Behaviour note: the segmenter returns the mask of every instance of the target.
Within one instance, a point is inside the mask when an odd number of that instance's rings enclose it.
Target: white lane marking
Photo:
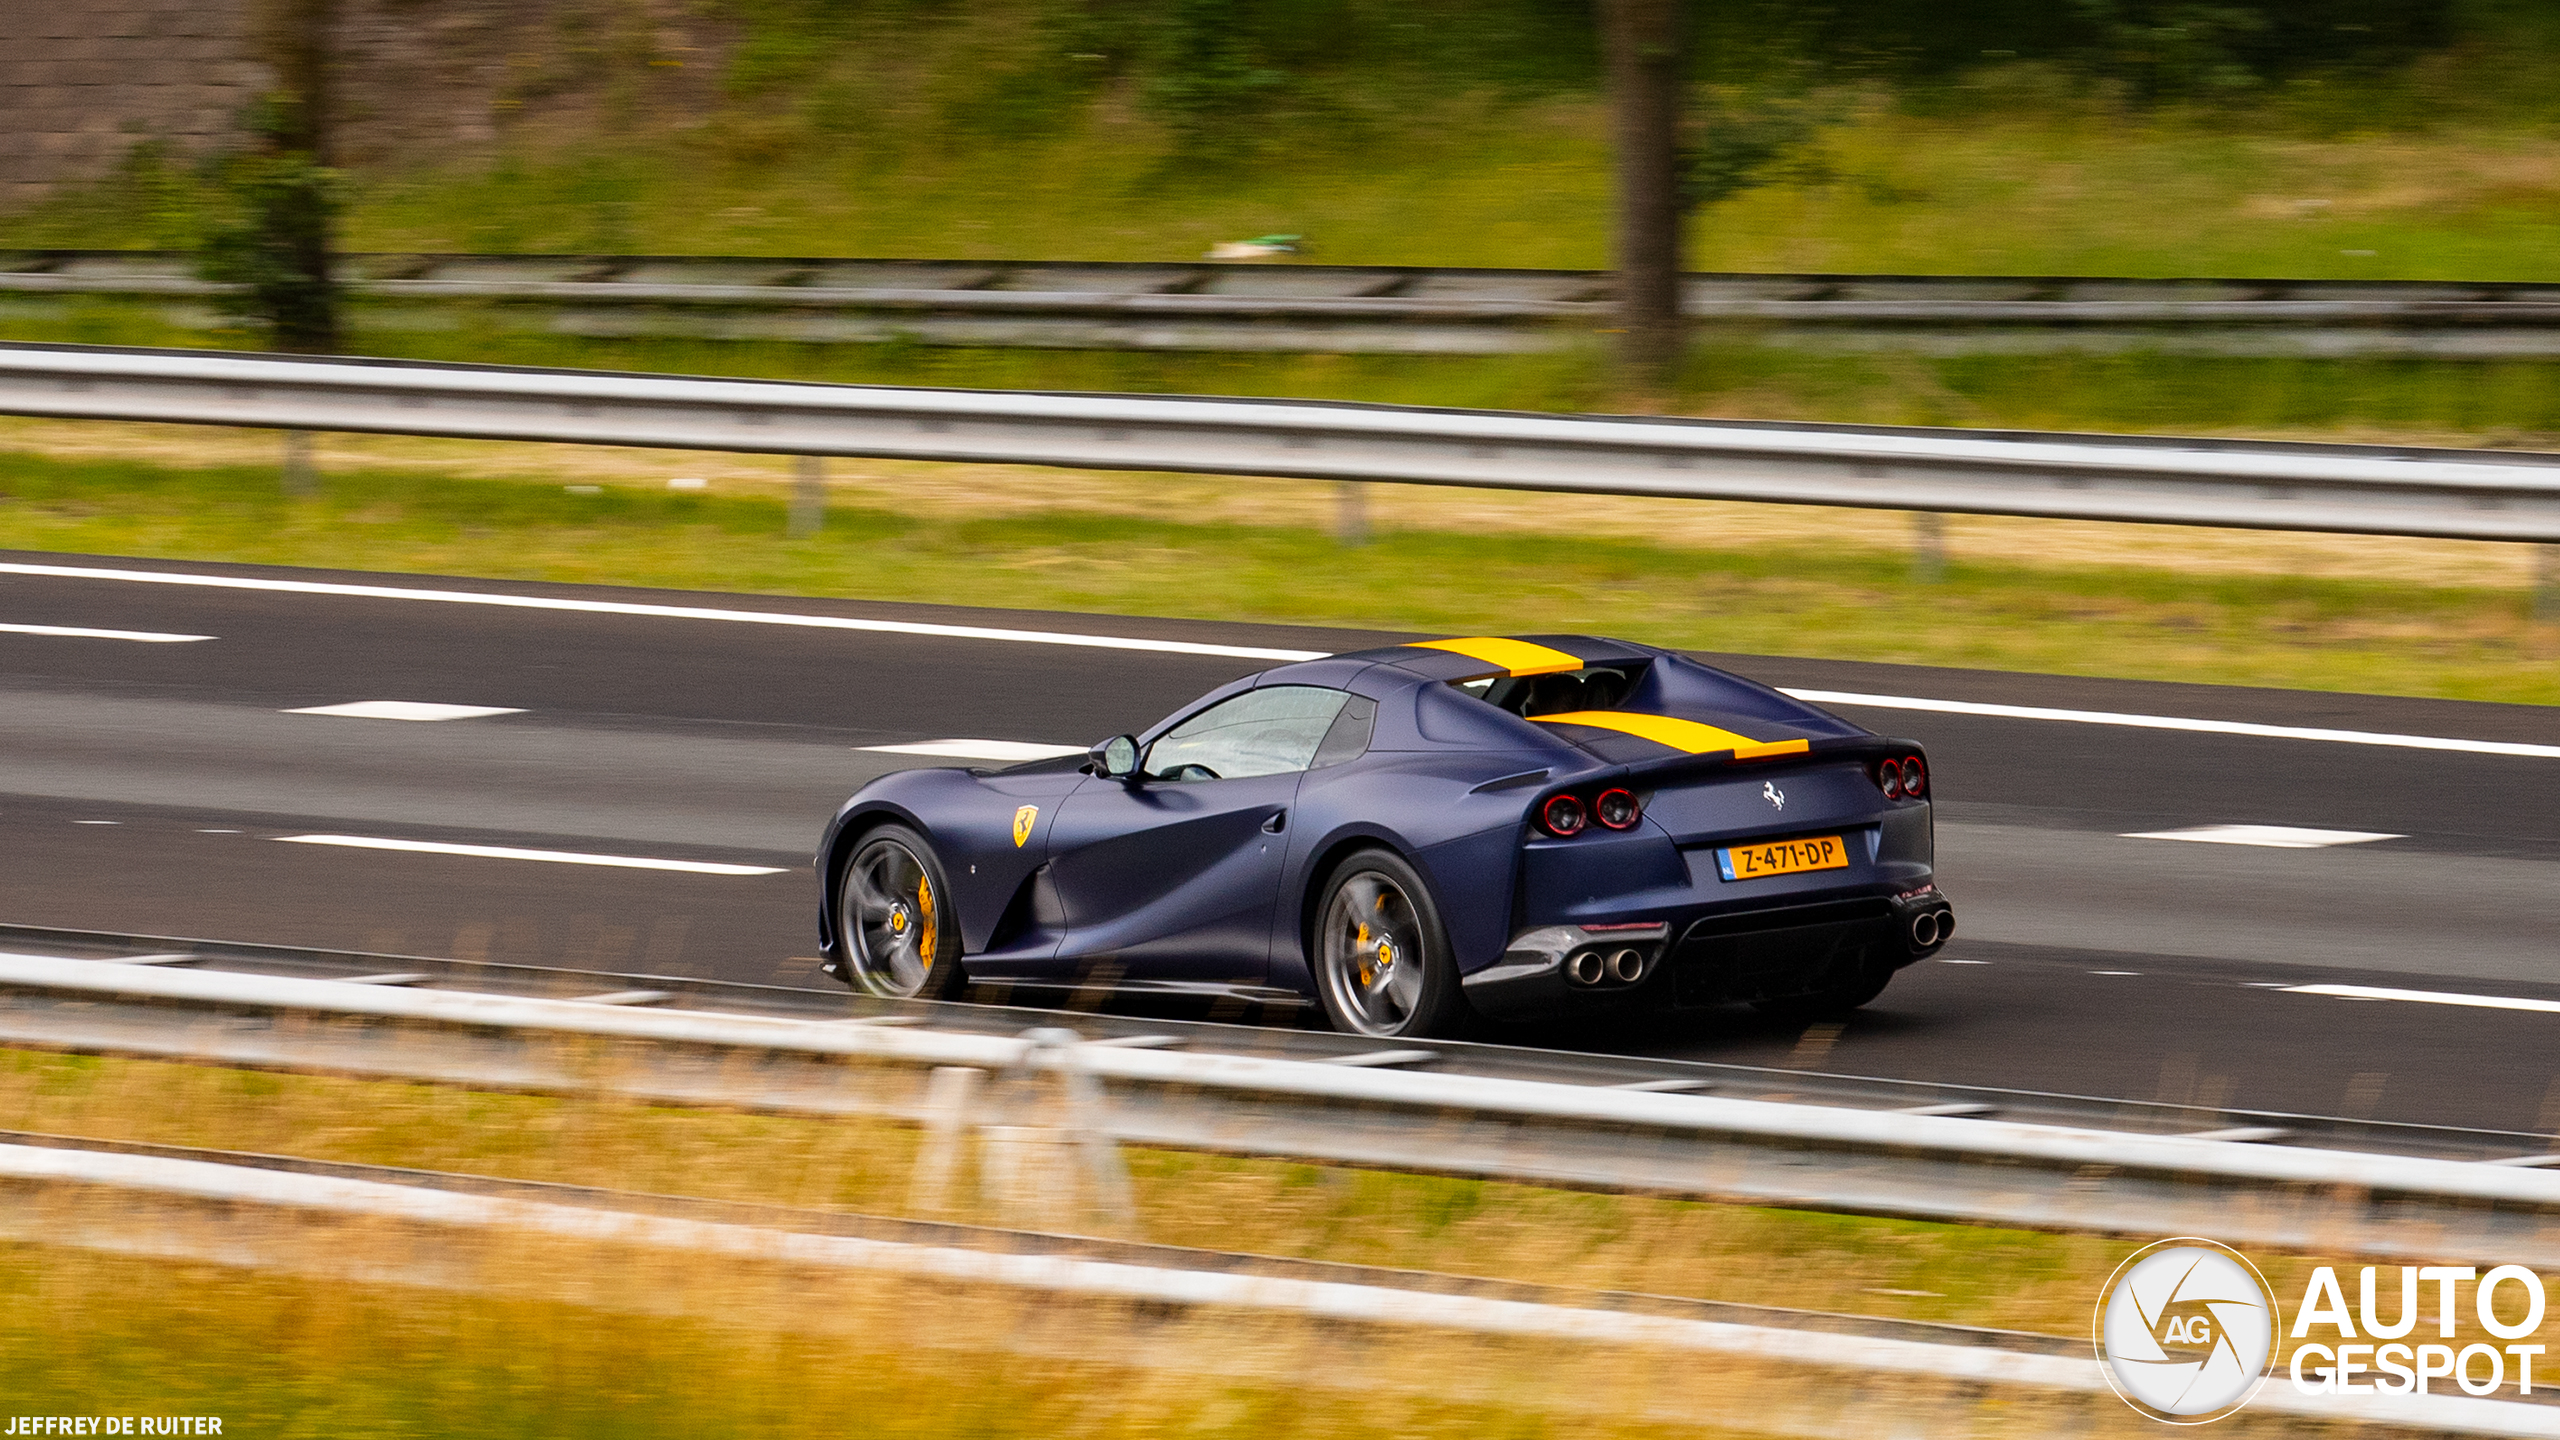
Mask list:
[[[2337,984],[2285,985],[2284,992],[2327,996],[2353,1000],[2393,1001],[2560,1014],[2560,1001],[2442,992],[2433,992]]]
[[[326,834],[307,834],[274,837],[281,842],[482,858],[504,859],[733,876],[744,876],[783,873],[780,867],[770,867],[506,847],[455,844],[376,837]]]
[[[110,820],[84,819],[72,821],[76,825],[99,826],[117,826],[123,823]]]
[[[102,568],[0,563],[0,573],[283,593],[460,604],[536,610],[741,623],[1279,661],[1296,661],[1326,658],[1325,652],[971,626],[945,625],[861,618],[429,589]]]
[[[2122,726],[2128,727],[2538,758],[2560,758],[2560,745],[2491,741],[2331,729],[2266,725],[2255,723],[1941,700],[1804,689],[1784,689],[1781,693],[1812,703]]]
[[[187,643],[213,640],[218,637],[207,635],[8,623],[0,623],[0,633],[69,638],[105,639],[149,643]]]
[[[2406,837],[2396,833],[2364,832],[2247,824],[2219,824],[2149,832],[2128,832],[2118,837],[2294,849],[2306,849],[2368,843]]]
[[[1021,762],[1085,754],[1088,747],[981,739],[946,739],[911,743],[857,747],[870,752],[958,758],[969,758]]]
[[[430,722],[524,713],[520,708],[475,706],[403,701],[360,701],[335,705],[292,709],[281,713],[416,722]]]

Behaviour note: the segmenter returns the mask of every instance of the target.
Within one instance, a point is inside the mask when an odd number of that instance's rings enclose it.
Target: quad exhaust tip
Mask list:
[[[1568,979],[1578,985],[1593,986],[1608,980],[1630,985],[1641,979],[1645,973],[1646,957],[1642,950],[1630,947],[1608,952],[1585,950],[1574,952],[1564,963],[1564,971]]]
[[[1910,922],[1910,937],[1915,948],[1926,948],[1935,945],[1953,934],[1952,914],[1944,915],[1935,910],[1919,912]]]

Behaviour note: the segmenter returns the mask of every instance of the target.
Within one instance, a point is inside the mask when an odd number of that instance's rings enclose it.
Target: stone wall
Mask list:
[[[337,162],[354,167],[431,163],[490,150],[509,133],[530,133],[560,144],[618,129],[698,119],[716,109],[730,36],[696,0],[341,0],[336,30]],[[242,110],[267,81],[250,34],[251,0],[0,0],[0,213],[41,198],[56,186],[104,178],[135,144],[156,138],[182,155],[200,155],[235,140]]]
[[[58,183],[102,177],[137,143],[155,137],[186,153],[199,153],[230,140],[239,111],[264,82],[264,70],[251,59],[244,5],[237,0],[0,0],[0,210],[38,199]]]

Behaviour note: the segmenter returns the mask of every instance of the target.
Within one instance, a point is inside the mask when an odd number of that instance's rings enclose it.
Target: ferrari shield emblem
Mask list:
[[[1014,812],[1012,834],[1014,843],[1019,848],[1026,844],[1038,814],[1038,806],[1023,805]]]

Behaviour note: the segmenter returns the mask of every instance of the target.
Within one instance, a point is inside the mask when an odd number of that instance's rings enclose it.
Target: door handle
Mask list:
[[[1287,813],[1285,808],[1272,814],[1263,824],[1261,828],[1265,833],[1278,834],[1285,830]]]

